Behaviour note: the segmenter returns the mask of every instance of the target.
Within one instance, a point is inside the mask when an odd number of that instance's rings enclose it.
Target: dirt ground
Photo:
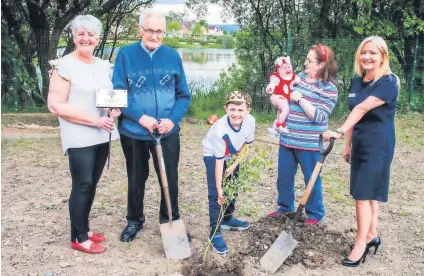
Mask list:
[[[107,237],[105,254],[91,255],[70,249],[68,244],[70,238],[68,204],[71,181],[68,168],[68,159],[62,155],[59,133],[54,120],[43,118],[32,119],[2,116],[1,169],[1,275],[173,275],[269,275],[260,267],[259,260],[281,231],[287,229],[288,221],[284,218],[273,220],[266,217],[267,213],[276,208],[276,183],[278,146],[258,141],[270,140],[265,133],[266,125],[258,126],[256,145],[270,147],[272,164],[262,175],[254,190],[238,198],[236,215],[252,222],[252,228],[243,232],[223,232],[231,251],[225,259],[211,252],[205,265],[200,265],[202,253],[207,243],[209,219],[205,175],[201,149],[201,141],[208,128],[205,124],[183,124],[181,134],[180,185],[180,206],[182,219],[192,236],[192,258],[182,261],[169,261],[164,256],[158,224],[159,202],[159,186],[152,166],[145,196],[146,223],[143,230],[132,243],[120,243],[119,236],[126,223],[127,182],[124,157],[118,141],[113,143],[111,167],[109,171],[105,169],[99,184],[90,220],[91,230],[103,232]],[[327,159],[322,172],[326,210],[327,214],[323,224],[318,226],[305,226],[299,222],[295,238],[299,241],[299,245],[275,275],[424,275],[424,203],[421,197],[424,180],[424,115],[397,119],[397,146],[392,168],[389,202],[381,205],[379,233],[383,242],[376,256],[370,254],[365,263],[356,268],[345,268],[340,265],[354,239],[356,232],[354,201],[350,198],[348,186],[349,166],[342,161],[343,142],[339,141]],[[296,184],[297,199],[301,196],[304,186],[302,175],[298,172]]]

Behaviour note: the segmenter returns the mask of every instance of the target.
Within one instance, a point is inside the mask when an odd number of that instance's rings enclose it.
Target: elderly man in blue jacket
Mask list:
[[[164,134],[161,142],[162,146],[172,208],[172,216],[174,220],[179,219],[178,198],[178,168],[180,149],[179,124],[189,107],[191,97],[181,59],[178,53],[173,49],[162,44],[166,28],[166,20],[162,14],[152,9],[146,9],[140,14],[139,25],[139,30],[142,40],[133,44],[122,47],[118,53],[115,63],[113,77],[114,89],[128,89],[128,107],[123,109],[118,126],[122,148],[125,155],[128,179],[128,195],[127,218],[128,223],[121,235],[120,239],[123,243],[132,241],[143,227],[145,220],[143,209],[143,204],[145,184],[149,174],[149,166],[148,162],[151,153],[155,169],[160,182],[159,167],[154,142],[150,134],[156,129],[159,134]],[[162,190],[159,223],[168,223],[168,214]]]

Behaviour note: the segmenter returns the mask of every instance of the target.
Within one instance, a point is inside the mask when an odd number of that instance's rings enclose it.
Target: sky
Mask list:
[[[162,11],[166,14],[171,11],[178,12],[182,12],[186,11],[186,14],[188,14],[188,20],[193,20],[197,19],[195,14],[191,11],[185,6],[185,0],[155,0],[154,8],[158,9]],[[214,4],[208,4],[208,14],[205,19],[207,20],[208,24],[234,24],[234,20],[230,19],[225,22],[222,21],[221,10],[222,12],[222,7],[218,5]]]

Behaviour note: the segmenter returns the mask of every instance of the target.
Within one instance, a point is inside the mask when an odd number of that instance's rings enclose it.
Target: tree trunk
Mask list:
[[[317,37],[321,38],[325,38],[327,35],[326,31],[328,31],[331,26],[329,18],[329,14],[331,5],[331,0],[322,0],[322,5],[320,11],[319,19],[317,28],[319,29],[315,32]]]
[[[113,43],[111,51],[109,58],[109,62],[112,62],[112,58],[116,45],[118,34],[118,30],[121,22],[123,18],[123,16],[120,16],[117,21],[115,28]]]

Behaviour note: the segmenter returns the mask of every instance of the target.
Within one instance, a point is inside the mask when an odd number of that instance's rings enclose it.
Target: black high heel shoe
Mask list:
[[[370,249],[372,247],[374,247],[375,248],[374,255],[376,255],[378,249],[381,244],[381,238],[378,236],[377,236],[367,244],[367,248]]]
[[[343,267],[344,266],[351,267],[357,267],[360,263],[362,259],[363,264],[364,263],[367,255],[369,253],[369,249],[367,248],[366,248],[363,254],[359,260],[355,261],[350,260],[349,258],[345,258],[342,262]]]
[[[367,248],[370,249],[372,247],[374,247],[375,251],[374,250],[374,255],[376,255],[378,249],[381,244],[381,238],[378,236],[375,237],[375,238],[368,243],[367,244]],[[352,250],[354,246],[355,245],[351,245],[350,248],[350,250]]]

